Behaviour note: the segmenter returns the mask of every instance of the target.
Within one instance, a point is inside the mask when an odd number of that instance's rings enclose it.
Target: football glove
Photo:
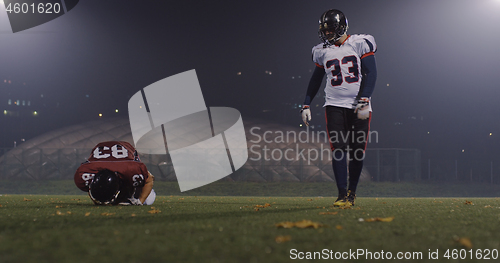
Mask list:
[[[363,97],[357,101],[357,102],[355,106],[355,111],[353,112],[357,113],[358,120],[359,119],[364,120],[369,118],[370,117],[369,104],[370,103],[369,98]]]
[[[308,105],[304,105],[301,111],[302,119],[306,126],[309,126],[309,122],[311,119],[311,114],[310,107]]]
[[[141,201],[139,200],[141,199],[137,199],[133,197],[129,198],[125,201],[119,203],[119,205],[123,205],[127,206],[132,205],[143,205]]]
[[[131,202],[132,205],[141,205],[142,207],[143,203],[140,201],[141,200],[133,197],[127,199]]]

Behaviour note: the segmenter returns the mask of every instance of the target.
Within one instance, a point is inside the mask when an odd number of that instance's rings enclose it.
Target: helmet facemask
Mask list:
[[[338,10],[333,9],[325,12],[321,17],[319,21],[319,29],[318,33],[321,40],[327,45],[334,45],[346,32],[348,28],[348,22],[345,16],[342,12]]]
[[[89,195],[96,205],[103,205],[114,204],[117,198],[120,193],[121,185],[121,181],[117,173],[107,170],[102,170],[95,175],[89,187]]]

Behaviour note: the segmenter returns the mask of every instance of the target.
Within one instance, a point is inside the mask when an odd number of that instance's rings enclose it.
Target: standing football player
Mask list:
[[[311,77],[301,112],[303,121],[308,126],[311,119],[311,111],[309,106],[319,89],[325,74],[327,75],[325,91],[325,109],[327,129],[332,151],[332,164],[338,191],[338,199],[334,202],[334,206],[349,206],[354,205],[359,178],[363,167],[363,162],[368,136],[372,110],[370,101],[375,85],[377,75],[375,55],[377,47],[373,36],[361,34],[347,35],[348,22],[344,14],[340,10],[332,9],[322,13],[319,22],[319,35],[323,43],[314,46],[312,50],[312,59],[316,66]]]
[[[130,143],[122,141],[108,141],[99,143],[93,148],[90,156],[87,161],[81,164],[74,176],[74,180],[77,187],[83,191],[87,191],[90,197],[96,205],[150,205],[154,202],[156,195],[153,189],[154,176],[149,172],[144,164],[140,160],[137,151]]]

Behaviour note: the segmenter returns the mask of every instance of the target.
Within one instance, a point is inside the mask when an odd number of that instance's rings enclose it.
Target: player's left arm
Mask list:
[[[377,70],[375,56],[373,52],[365,54],[361,59],[361,72],[363,76],[360,89],[358,96],[360,98],[370,98],[374,90],[377,77]]]
[[[148,170],[148,177],[146,180],[145,184],[142,188],[142,190],[139,197],[139,199],[144,205],[144,203],[151,192],[153,188],[154,181],[154,177]]]
[[[370,108],[369,106],[370,102],[370,98],[374,90],[377,77],[377,70],[375,58],[375,54],[377,47],[373,36],[369,35],[361,35],[362,39],[355,43],[355,49],[361,59],[361,69],[362,79],[360,87],[355,104],[355,111],[359,119],[366,119],[370,118]]]
[[[359,92],[357,98],[358,98],[355,107],[355,112],[358,118],[364,120],[370,118],[370,98],[374,90],[377,74],[375,58],[373,52],[365,56],[363,56],[361,60],[361,70],[363,76]]]
[[[361,59],[361,68],[362,80],[360,88],[358,95],[358,98],[370,98],[374,90],[377,77],[377,70],[375,58],[375,53],[377,50],[377,45],[373,36],[369,35],[360,35],[361,39],[357,41],[355,47],[357,52]]]

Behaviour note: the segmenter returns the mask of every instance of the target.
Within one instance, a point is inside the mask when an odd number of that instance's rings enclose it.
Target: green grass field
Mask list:
[[[392,255],[393,259],[370,260],[370,262],[400,262],[395,259],[398,252],[409,252],[422,258],[414,262],[429,262],[429,251],[439,258],[432,262],[459,262],[451,258],[463,256],[470,259],[461,262],[477,262],[479,256],[493,258],[485,262],[498,262],[500,243],[500,198],[358,198],[356,206],[350,209],[339,209],[331,206],[334,200],[330,197],[232,197],[210,196],[159,196],[153,206],[132,207],[116,206],[94,206],[86,195],[1,195],[0,200],[0,263],[13,262],[180,262],[287,262],[296,257],[314,256],[313,252],[327,252],[335,259],[336,252],[350,252],[360,249],[372,253],[373,258]],[[286,221],[295,222],[306,219],[321,224],[318,228],[278,228],[275,224]],[[391,222],[368,222],[370,218],[382,218],[395,217]],[[357,256],[361,263],[367,256]],[[450,258],[444,256],[448,249]]]

